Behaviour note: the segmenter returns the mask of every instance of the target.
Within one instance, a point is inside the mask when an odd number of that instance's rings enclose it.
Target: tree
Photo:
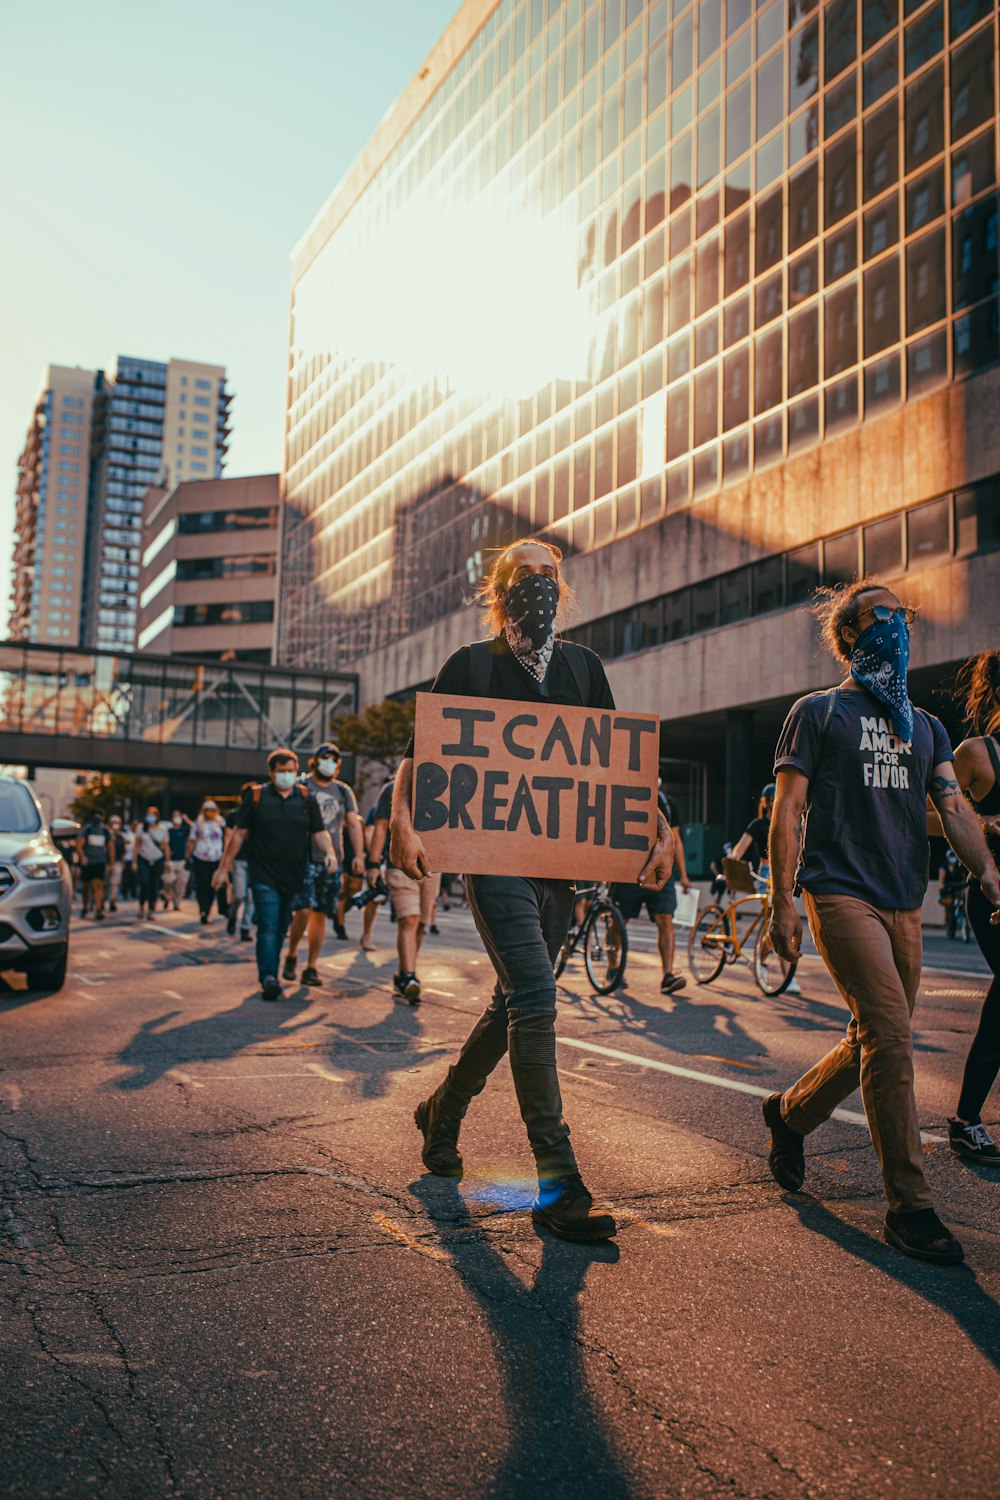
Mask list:
[[[125,817],[134,818],[150,804],[155,804],[164,782],[118,773],[95,773],[78,792],[71,805],[72,816],[84,824],[99,810],[106,818],[113,813],[118,813]]]
[[[402,700],[386,699],[381,702],[370,705],[361,713],[348,715],[336,721],[333,727],[340,750],[355,755],[359,768],[357,779],[359,790],[372,778],[360,769],[362,765],[371,766],[384,780],[393,775],[413,730],[416,699]]]

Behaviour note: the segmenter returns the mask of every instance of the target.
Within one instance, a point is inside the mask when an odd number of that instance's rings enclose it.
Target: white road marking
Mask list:
[[[203,1088],[204,1084],[196,1080],[186,1073],[178,1069],[170,1069],[165,1076],[175,1079],[192,1088]]]
[[[159,932],[168,936],[178,937],[188,941],[196,941],[196,935],[186,933],[177,929],[169,929],[154,923],[146,921],[143,925],[142,930],[147,931]]]
[[[93,979],[83,975],[78,975],[79,982],[90,987],[100,987],[106,983],[106,979]]]
[[[347,1081],[343,1078],[331,1072],[320,1063],[312,1062],[304,1064],[307,1071],[329,1081],[337,1083],[343,1083]]]
[[[178,1001],[183,1002],[185,997],[178,992],[171,990],[164,990],[162,993],[167,997]]]
[[[753,1085],[739,1080],[723,1078],[669,1063],[561,1035],[556,1039],[563,1045],[604,1056],[693,1081],[762,1098],[772,1093],[773,1089]],[[836,1108],[833,1112],[833,1118],[868,1128],[865,1114]],[[945,1138],[922,1130],[921,1139],[924,1143],[945,1144]]]

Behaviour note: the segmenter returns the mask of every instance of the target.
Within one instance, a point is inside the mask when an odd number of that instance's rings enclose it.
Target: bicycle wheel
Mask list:
[[[578,931],[575,927],[571,927],[562,945],[555,961],[554,970],[554,976],[557,980],[564,971],[568,960],[574,949]]]
[[[688,944],[688,958],[691,971],[697,983],[702,985],[712,982],[722,970],[728,950],[731,944],[723,911],[717,906],[712,905],[707,907],[700,915],[696,924],[692,927]]]
[[[797,963],[789,962],[779,955],[772,945],[766,928],[763,924],[757,936],[754,951],[754,971],[757,985],[764,994],[773,997],[781,994],[787,988],[795,974]]]
[[[599,994],[609,994],[621,983],[624,976],[627,957],[627,934],[624,922],[617,908],[609,901],[596,902],[589,916],[584,937],[584,955],[587,974],[594,991]]]

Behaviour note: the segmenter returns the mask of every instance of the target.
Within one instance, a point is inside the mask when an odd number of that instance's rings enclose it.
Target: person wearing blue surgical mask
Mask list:
[[[907,1256],[946,1265],[963,1260],[962,1246],[936,1214],[927,1178],[915,1100],[911,1019],[920,981],[922,946],[921,910],[928,883],[927,798],[933,802],[950,845],[980,885],[987,907],[1000,909],[1000,875],[975,814],[961,793],[948,737],[940,721],[910,701],[908,671],[913,611],[877,579],[821,591],[817,610],[825,643],[849,672],[840,686],[799,699],[787,717],[775,755],[776,794],[769,837],[773,906],[768,939],[786,961],[800,958],[802,926],[793,898],[801,890],[813,940],[851,1014],[844,1038],[787,1090],[766,1097],[761,1108],[772,1138],[768,1164],[777,1183],[790,1193],[801,1190],[805,1176],[804,1137],[826,1121],[859,1086],[889,1205],[883,1231],[886,1242]]]
[[[310,850],[314,851],[327,874],[337,871],[337,858],[315,798],[299,780],[298,758],[293,751],[281,747],[270,754],[267,763],[269,779],[266,784],[252,787],[242,802],[234,828],[229,832],[220,864],[210,880],[216,891],[228,883],[234,859],[248,839],[249,886],[252,892],[257,930],[256,955],[263,998],[272,1002],[282,997],[278,975],[281,950],[294,910],[301,904],[300,893],[306,885]]]

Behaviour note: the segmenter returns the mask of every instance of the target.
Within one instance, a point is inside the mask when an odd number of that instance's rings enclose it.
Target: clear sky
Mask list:
[[[9,0],[0,7],[0,53],[5,60],[0,109],[0,423],[0,638],[5,634],[17,456],[47,363],[107,368],[119,352],[166,360],[170,355],[225,364],[235,396],[228,475],[267,472],[280,468],[288,320],[290,250],[459,8],[459,0],[180,0],[166,7],[142,0]]]

